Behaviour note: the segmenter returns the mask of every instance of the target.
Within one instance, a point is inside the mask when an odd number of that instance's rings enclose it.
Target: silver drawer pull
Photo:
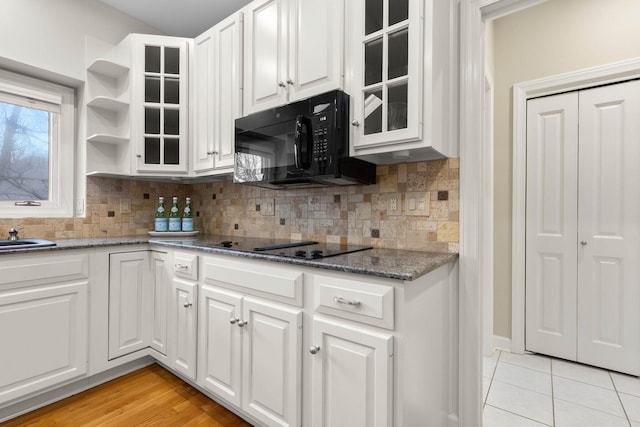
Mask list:
[[[189,269],[189,267],[188,265],[180,264],[175,264],[175,267],[176,269],[185,270]]]
[[[348,305],[356,307],[360,306],[361,302],[356,300],[352,300],[346,299],[342,297],[334,297],[333,299],[336,303]]]

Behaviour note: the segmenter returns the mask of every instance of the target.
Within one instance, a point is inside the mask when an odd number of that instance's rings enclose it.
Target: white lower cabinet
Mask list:
[[[312,344],[309,350],[313,356],[312,362],[312,426],[317,427],[341,426],[358,427],[380,427],[393,426],[393,335],[378,333],[343,322],[338,322],[315,316],[313,322],[313,333]]]
[[[267,426],[299,426],[301,418],[301,362],[302,310],[274,303],[213,286],[205,285],[201,287],[200,300],[198,368],[199,384],[250,415]]]
[[[87,326],[88,258],[85,254],[46,257],[25,255],[13,256],[4,256],[0,263],[0,390],[0,404],[13,400],[84,375],[87,371],[88,330]]]
[[[167,351],[167,311],[169,284],[168,257],[167,253],[144,250],[109,254],[109,356],[110,360],[150,347],[165,356]]]
[[[150,297],[152,291],[149,278],[149,251],[136,251],[134,252],[112,253],[109,260],[109,360],[117,358],[149,346],[150,329],[153,301]]]
[[[221,289],[205,285],[200,289],[199,316],[198,358],[200,362],[198,366],[198,383],[206,389],[223,398],[237,407],[241,407],[241,373],[242,361],[241,357],[242,343],[242,330],[238,325],[241,312],[242,295]]]
[[[174,369],[192,380],[196,380],[196,345],[197,309],[198,287],[197,283],[173,277],[172,286],[172,295],[170,299],[170,306],[169,321],[170,327],[169,364]]]
[[[151,252],[150,257],[150,266],[152,286],[151,286],[153,306],[153,314],[151,326],[151,338],[150,343],[151,347],[163,355],[167,355],[168,319],[168,303],[170,276],[168,261],[168,254],[160,252]]]

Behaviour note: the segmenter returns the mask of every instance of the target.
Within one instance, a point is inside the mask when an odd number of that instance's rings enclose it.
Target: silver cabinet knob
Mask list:
[[[248,321],[238,321],[238,323],[237,323],[239,327],[243,327],[247,325],[248,323]]]
[[[285,83],[281,81],[279,83],[278,81],[278,86],[283,88],[286,87]]]
[[[137,159],[138,158],[141,158],[143,156],[140,154],[136,154]]]
[[[360,125],[360,122],[358,120],[354,120],[351,122],[352,126],[357,127],[361,126]]]
[[[238,322],[239,322],[240,319],[238,318],[231,318],[230,320],[230,324],[234,325],[235,324]]]
[[[582,246],[586,246],[587,245],[587,241],[584,241],[584,240],[580,242]]]
[[[286,82],[289,85],[293,85],[294,83],[292,79],[290,78],[288,78]]]
[[[207,151],[207,155],[215,155],[219,153],[216,151]]]
[[[320,350],[320,346],[314,345],[312,346],[311,346],[309,350],[311,354],[317,354]]]
[[[186,302],[188,303],[184,303],[183,306],[186,308],[188,308],[192,306],[192,303]]]

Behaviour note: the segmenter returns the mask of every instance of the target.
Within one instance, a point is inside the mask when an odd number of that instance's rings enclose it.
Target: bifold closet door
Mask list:
[[[581,91],[579,103],[579,126],[578,267],[578,361],[635,375],[640,375],[640,80]]]
[[[576,266],[577,260],[576,240],[577,230],[578,124],[578,92],[530,100],[527,104],[527,185],[526,208],[526,341],[526,350],[552,355],[571,360],[576,360],[577,276]]]
[[[632,81],[582,91],[530,100],[527,107],[526,308],[526,349],[532,351],[636,375],[640,375],[640,81]]]

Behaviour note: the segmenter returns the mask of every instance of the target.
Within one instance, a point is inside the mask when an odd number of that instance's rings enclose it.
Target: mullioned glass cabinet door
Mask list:
[[[141,79],[141,84],[137,86],[136,95],[141,95],[134,107],[141,114],[133,118],[136,137],[136,171],[141,172],[187,172],[187,131],[188,127],[187,104],[188,87],[187,82],[187,43],[181,39],[155,36],[141,36],[134,57],[134,62],[139,65],[132,70],[136,73],[134,78]]]
[[[422,5],[420,0],[355,0],[350,2],[354,19],[351,34],[353,58],[352,115],[352,143],[355,148],[366,148],[419,139],[421,134],[420,121],[422,110],[421,80],[420,65],[423,57],[421,46],[422,31],[421,24]]]

